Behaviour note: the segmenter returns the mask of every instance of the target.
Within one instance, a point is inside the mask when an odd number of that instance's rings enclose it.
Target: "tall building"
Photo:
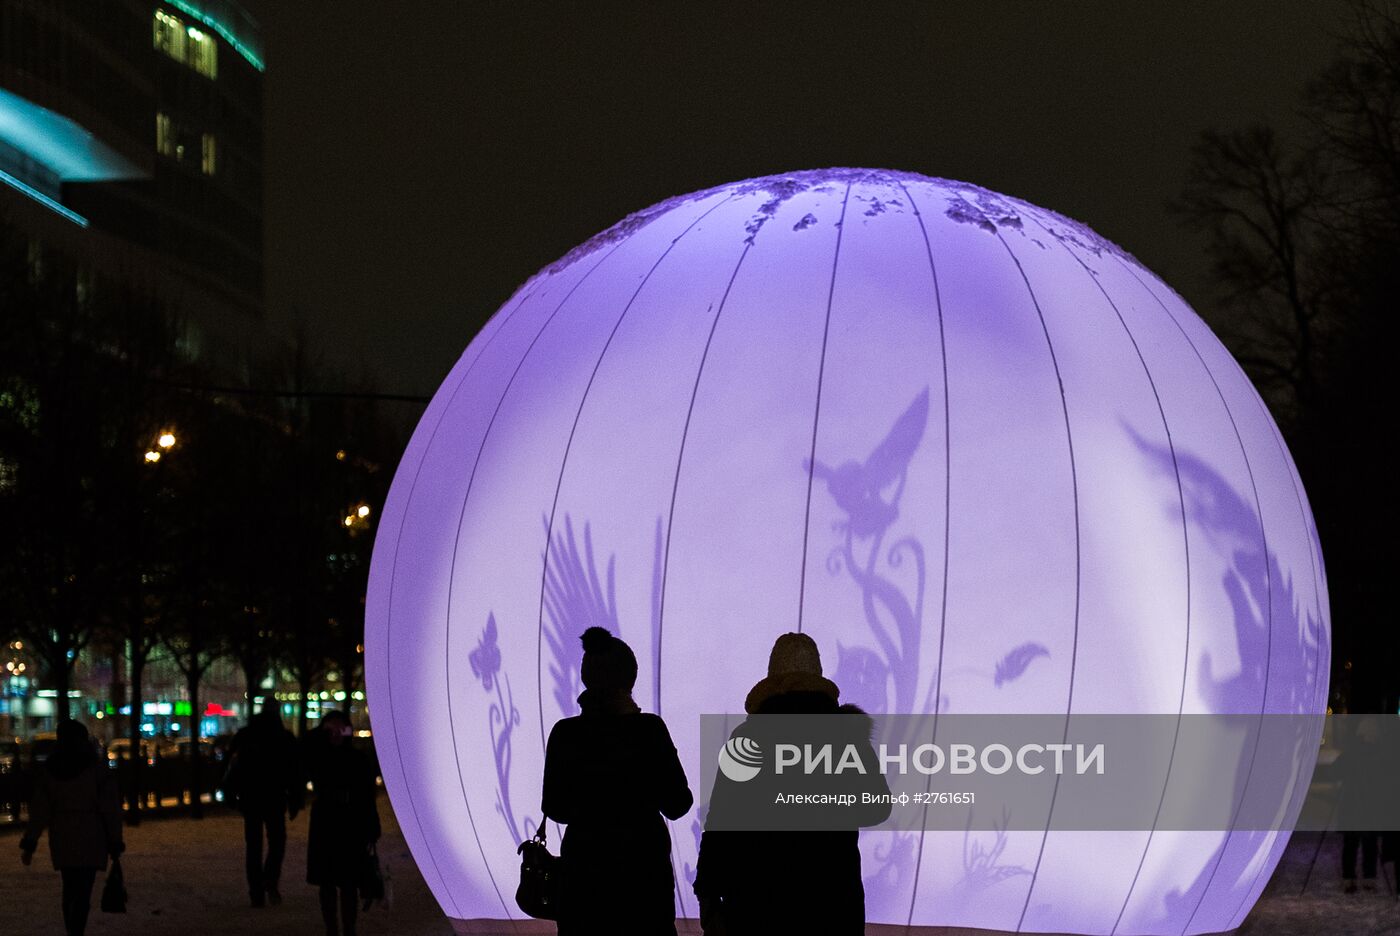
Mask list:
[[[26,242],[31,274],[61,269],[79,300],[91,290],[130,289],[179,312],[185,323],[185,348],[233,375],[276,348],[264,325],[262,201],[263,185],[263,56],[258,28],[246,12],[230,0],[0,0],[0,225]],[[52,727],[54,690],[29,691],[40,666],[18,640],[0,652],[0,734]],[[110,725],[107,687],[122,680],[124,662],[89,648],[75,674],[76,711]],[[184,679],[170,662],[155,662],[147,674],[147,703],[140,715],[152,730],[175,730],[192,715],[180,707]],[[210,720],[227,714],[219,703],[242,705],[242,679],[223,663],[205,680]]]
[[[51,249],[88,268],[91,276],[145,289],[186,316],[196,341],[215,353],[261,345],[263,308],[262,213],[262,84],[264,65],[259,28],[247,13],[230,0],[0,0],[0,215],[27,235],[37,262]]]

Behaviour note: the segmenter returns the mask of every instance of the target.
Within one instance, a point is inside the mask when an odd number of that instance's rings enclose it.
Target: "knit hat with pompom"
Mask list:
[[[601,627],[595,626],[585,630],[581,637],[584,652],[581,667],[581,680],[585,688],[600,693],[620,692],[629,694],[635,684],[638,673],[638,663],[632,649],[623,641]]]

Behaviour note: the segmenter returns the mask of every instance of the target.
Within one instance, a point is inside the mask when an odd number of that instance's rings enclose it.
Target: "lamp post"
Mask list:
[[[339,670],[344,697],[336,700],[343,702],[347,716],[351,716],[354,708],[352,703],[354,687],[362,677],[363,635],[359,623],[363,614],[363,592],[356,592],[352,598],[347,589],[355,579],[355,573],[348,570],[360,568],[361,547],[351,545],[347,541],[336,576],[338,624],[333,645],[335,660]],[[356,539],[373,528],[371,520],[374,510],[366,500],[359,500],[347,509],[342,521],[348,541]]]
[[[128,759],[130,778],[128,821],[134,825],[139,823],[143,797],[141,774],[145,759],[141,755],[141,721],[143,702],[142,680],[153,642],[146,631],[146,590],[142,565],[142,548],[146,542],[146,516],[140,498],[131,498],[133,543],[136,550],[133,587],[133,598],[128,629],[128,651],[129,679],[127,735],[129,740]],[[145,451],[141,462],[154,469],[176,447],[177,439],[174,429],[166,427],[160,430]]]

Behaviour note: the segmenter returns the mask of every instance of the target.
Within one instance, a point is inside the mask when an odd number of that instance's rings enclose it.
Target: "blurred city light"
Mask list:
[[[373,509],[366,503],[361,502],[352,507],[350,512],[345,515],[342,522],[344,527],[353,531],[366,525]]]

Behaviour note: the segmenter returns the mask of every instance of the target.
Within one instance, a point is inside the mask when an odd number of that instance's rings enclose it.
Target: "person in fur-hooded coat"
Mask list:
[[[744,831],[724,828],[727,817],[717,816],[741,789],[720,772],[717,776],[699,852],[694,889],[700,904],[701,921],[707,936],[745,936],[751,934],[818,932],[832,936],[859,936],[864,933],[865,911],[858,828],[877,824],[889,817],[889,802],[843,808],[840,828],[825,831]],[[790,632],[779,637],[770,656],[768,675],[749,692],[744,706],[750,715],[791,714],[832,714],[849,716],[824,736],[856,745],[865,764],[876,763],[871,741],[872,721],[858,706],[839,704],[839,687],[823,676],[818,648],[810,636]],[[859,804],[861,792],[888,796],[889,789],[879,770],[848,780]],[[751,718],[734,731],[734,736],[762,736],[774,722],[755,724]],[[773,799],[762,782],[742,786],[742,795]]]

